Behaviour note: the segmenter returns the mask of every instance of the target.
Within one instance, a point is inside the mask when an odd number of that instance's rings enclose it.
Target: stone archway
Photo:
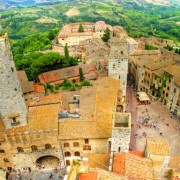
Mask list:
[[[47,155],[49,156],[43,156],[39,158],[36,160],[36,164],[37,168],[42,169],[56,168],[58,167],[60,162],[59,158],[55,157],[57,156],[53,156]]]

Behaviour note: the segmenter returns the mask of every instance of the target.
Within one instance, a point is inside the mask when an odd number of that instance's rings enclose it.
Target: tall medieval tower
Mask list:
[[[27,123],[27,118],[26,120],[27,112],[26,106],[25,104],[21,89],[17,74],[12,56],[11,51],[10,53],[10,48],[7,34],[3,36],[1,34],[0,37],[0,87],[0,114],[1,118],[3,121],[6,128],[11,128],[15,126],[19,126],[26,125]]]
[[[114,37],[110,39],[110,46],[111,48],[109,58],[108,72],[108,76],[114,78],[114,79],[118,79],[120,81],[119,85],[119,89],[122,93],[122,98],[123,96],[125,100],[126,94],[127,79],[128,69],[128,58],[129,60],[128,53],[128,44],[126,40],[125,39],[121,39],[116,37]]]

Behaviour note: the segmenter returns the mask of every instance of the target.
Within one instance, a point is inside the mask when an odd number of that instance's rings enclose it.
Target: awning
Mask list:
[[[150,99],[146,93],[147,92],[138,92],[137,94],[140,101],[150,101]]]

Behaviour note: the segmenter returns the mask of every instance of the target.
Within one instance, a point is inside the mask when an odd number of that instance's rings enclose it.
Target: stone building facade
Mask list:
[[[117,153],[124,152],[128,152],[129,150],[130,137],[131,131],[131,114],[129,113],[114,113],[113,116],[113,121],[114,123],[112,131],[112,136],[111,151]]]
[[[7,131],[4,135],[5,141],[1,144],[1,149],[4,149],[5,153],[2,153],[3,157],[1,160],[0,165],[1,167],[5,167],[9,169],[14,168],[12,169],[24,171],[23,170],[31,167],[31,170],[36,170],[37,168],[38,160],[43,157],[48,157],[50,156],[55,157],[59,159],[59,164],[64,167],[64,160],[60,141],[58,141],[57,136],[57,130],[47,131],[28,132],[26,128],[23,127],[23,132],[22,130],[21,132],[22,128],[17,129],[16,127],[16,133],[15,131],[13,135],[13,130],[11,130]]]
[[[10,51],[10,48],[7,34],[5,35],[0,37],[0,67],[1,75],[0,82],[1,86],[0,91],[0,114],[6,128],[10,128],[19,125],[25,125],[27,124],[27,120],[26,115],[27,117],[27,111],[24,100],[19,81],[17,75],[17,71],[16,71],[12,55]]]
[[[124,97],[124,101],[125,101],[126,93],[127,80],[128,68],[128,62],[129,58],[128,53],[128,44],[126,40],[125,39],[121,39],[116,37],[114,37],[110,39],[110,46],[111,48],[109,56],[108,72],[108,76],[115,79],[119,80],[119,89],[122,93],[122,97]]]

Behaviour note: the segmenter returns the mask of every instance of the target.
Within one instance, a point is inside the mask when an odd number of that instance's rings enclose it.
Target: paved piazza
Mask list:
[[[129,100],[129,103],[127,107],[127,113],[129,110],[132,114],[132,125],[133,123],[132,131],[130,147],[133,150],[144,151],[146,143],[146,138],[167,138],[169,141],[172,155],[180,155],[180,128],[179,130],[175,129],[180,125],[180,120],[176,118],[169,112],[167,108],[158,101],[151,102],[151,104],[149,105],[138,105],[138,103],[136,99],[135,92],[134,92],[131,87],[127,88],[127,100]],[[143,126],[142,123],[143,119],[148,119],[148,123],[147,128],[144,124]],[[149,126],[152,125],[151,127]],[[145,134],[144,136],[142,135]]]

